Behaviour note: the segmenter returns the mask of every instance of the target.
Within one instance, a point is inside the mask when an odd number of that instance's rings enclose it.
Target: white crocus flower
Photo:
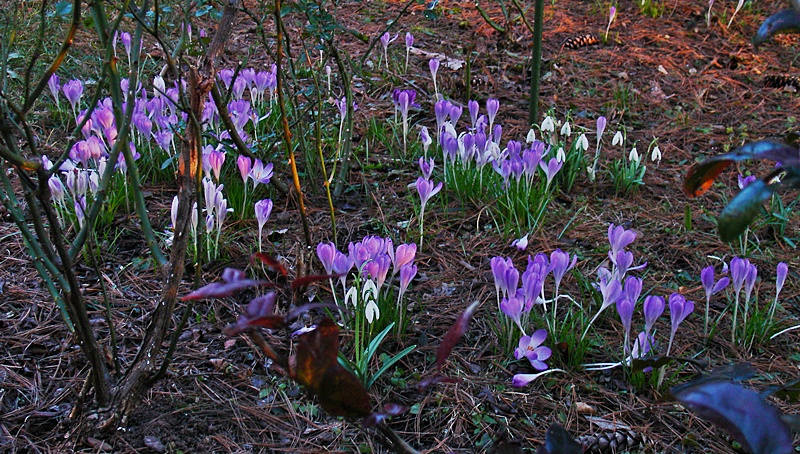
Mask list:
[[[621,131],[617,131],[613,138],[612,142],[612,146],[622,145],[624,140],[623,136]]]
[[[543,132],[545,131],[554,132],[555,128],[555,125],[553,120],[550,116],[546,116],[542,123],[540,128]]]

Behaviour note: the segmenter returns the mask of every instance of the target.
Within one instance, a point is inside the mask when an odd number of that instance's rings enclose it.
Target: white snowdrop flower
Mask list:
[[[596,172],[592,165],[586,167],[586,169],[588,177],[590,181],[594,181],[596,177]]]
[[[345,304],[346,306],[349,302],[350,303],[356,308],[358,299],[356,287],[350,287],[350,288],[347,292],[345,298]]]
[[[651,154],[651,161],[660,162],[661,158],[662,160],[662,155],[660,150],[658,146],[655,146],[652,151]]]
[[[553,132],[555,131],[555,125],[553,120],[550,116],[546,116],[542,123],[540,128],[542,132],[546,131]]]
[[[588,148],[589,145],[588,140],[585,135],[586,134],[581,134],[579,138],[578,137],[578,142],[577,144],[578,148],[585,152]]]
[[[564,162],[566,159],[565,151],[564,151],[563,147],[559,147],[556,154],[556,158],[558,162]]]
[[[621,131],[617,131],[613,138],[612,142],[612,146],[622,145],[624,139]]]
[[[568,136],[567,137],[571,135],[571,127],[569,122],[565,122],[560,131],[561,135],[566,136]]]
[[[636,148],[635,146],[634,148],[632,148],[629,154],[629,161],[634,162],[634,161],[638,163],[640,161],[640,157]]]
[[[528,132],[526,137],[526,141],[528,144],[533,143],[536,139],[535,131],[532,127]]]

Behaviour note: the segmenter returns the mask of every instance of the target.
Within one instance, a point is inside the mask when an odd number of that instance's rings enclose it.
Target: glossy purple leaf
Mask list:
[[[675,387],[671,391],[672,395],[685,406],[702,418],[711,422],[727,432],[746,449],[755,454],[788,454],[794,452],[790,430],[782,420],[780,412],[774,407],[770,405],[757,393],[740,385],[725,381],[693,382]]]
[[[240,290],[251,287],[260,286],[272,286],[274,285],[266,281],[248,279],[243,271],[231,268],[226,268],[222,274],[223,282],[217,282],[206,285],[181,298],[182,301],[195,300],[211,298],[227,297]]]
[[[472,317],[480,304],[479,300],[471,303],[454,324],[450,327],[437,351],[436,362],[436,367],[438,371],[442,370],[446,360],[456,345],[468,328]]]
[[[577,442],[574,439],[564,427],[557,423],[552,423],[548,429],[545,436],[545,443],[538,449],[537,454],[583,454],[583,447]]]

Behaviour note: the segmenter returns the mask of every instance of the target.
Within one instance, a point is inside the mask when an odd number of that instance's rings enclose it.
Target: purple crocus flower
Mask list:
[[[260,159],[256,159],[251,170],[249,174],[254,183],[254,189],[259,184],[268,184],[270,180],[273,175],[273,164],[269,163],[265,165],[263,163]]]
[[[642,279],[631,276],[625,280],[623,292],[624,296],[635,304],[638,300],[641,293],[642,287]]]
[[[669,304],[671,323],[671,328],[669,342],[666,355],[669,356],[675,333],[682,322],[694,309],[694,303],[685,299],[682,295],[673,292],[669,297]]]
[[[527,358],[533,368],[539,371],[547,370],[548,366],[545,361],[550,358],[552,352],[550,348],[542,346],[547,336],[546,330],[541,329],[536,331],[530,336],[525,335],[521,337],[517,348],[514,353],[516,359]]]
[[[558,298],[560,283],[566,273],[576,265],[577,261],[577,255],[573,256],[570,262],[570,254],[557,249],[550,254],[550,263],[549,268],[552,272],[555,283],[554,294],[554,300]]]
[[[740,190],[742,190],[757,179],[755,175],[752,175],[745,177],[741,174],[739,174],[738,177],[738,186]]]
[[[226,156],[224,150],[213,150],[208,153],[208,160],[209,166],[215,177],[217,181],[219,181],[222,167],[224,163]]]
[[[392,259],[394,268],[393,272],[393,276],[403,269],[403,267],[413,262],[417,251],[417,246],[414,242],[410,244],[402,244],[397,247],[394,253],[389,257]]]
[[[420,141],[422,142],[424,155],[427,156],[428,149],[433,142],[429,134],[427,127],[423,126],[420,130]]]
[[[494,122],[496,115],[499,110],[499,101],[493,98],[489,98],[486,102],[487,115],[488,119],[488,126],[490,130],[493,128]]]
[[[433,158],[427,160],[423,157],[421,157],[418,162],[419,162],[419,166],[421,170],[423,178],[426,180],[430,180],[435,163]]]
[[[353,266],[353,263],[350,259],[348,255],[336,250],[334,254],[334,257],[332,269],[332,274],[340,275],[339,280],[344,290],[346,291],[346,282],[347,274]]]
[[[132,41],[130,33],[126,32],[122,32],[120,36],[120,39],[127,55],[129,62],[131,57]]]
[[[245,185],[245,193],[246,189],[247,180],[250,174],[252,167],[252,158],[242,155],[237,158],[237,166],[240,172],[242,178]]]
[[[609,275],[604,275],[596,285],[602,296],[602,302],[601,307],[588,324],[582,336],[582,340],[588,332],[589,329],[598,316],[608,307],[616,303],[622,294],[622,285],[617,279],[611,279]]]
[[[776,301],[783,287],[788,274],[788,266],[785,262],[781,262],[777,265],[776,280]]]
[[[437,194],[442,188],[443,183],[441,182],[435,185],[433,182],[422,177],[417,179],[416,188],[420,197],[421,203],[421,211],[423,211],[426,205],[430,198]]]
[[[526,269],[521,278],[522,282],[522,293],[525,299],[525,310],[530,311],[533,305],[544,300],[540,298],[544,284],[544,281],[547,274],[547,266],[540,263],[532,263],[531,261]]]
[[[651,350],[655,342],[653,336],[645,332],[640,332],[632,346],[630,358],[637,359],[645,357]],[[652,367],[643,368],[643,372],[648,372],[652,371]]]
[[[510,258],[505,258],[497,256],[490,259],[490,264],[494,280],[496,291],[498,305],[499,307],[501,293],[507,294],[507,288],[505,285],[505,275],[506,271],[509,267],[513,267],[513,263]]]
[[[507,297],[502,300],[500,304],[500,308],[501,312],[513,320],[523,333],[525,333],[521,323],[521,316],[525,308],[525,301],[521,292],[517,292],[517,295]]]
[[[62,91],[67,99],[70,103],[72,107],[73,111],[76,111],[77,105],[79,101],[82,96],[84,89],[83,83],[79,80],[71,80],[62,86]]]
[[[753,264],[749,264],[745,277],[744,281],[745,297],[746,306],[750,299],[756,282],[757,274],[757,267]]]
[[[391,260],[387,254],[383,253],[366,263],[364,267],[369,277],[376,282],[376,286],[379,293],[386,278],[391,264]]]
[[[544,172],[547,180],[546,187],[549,187],[552,181],[558,172],[563,166],[563,162],[562,162],[555,158],[551,158],[546,166],[543,161],[539,163],[541,168]]]
[[[429,67],[432,77],[434,85],[434,90],[437,97],[438,98],[437,75],[438,70],[440,65],[440,61],[436,58],[432,58],[429,62]]]
[[[599,117],[598,117],[596,122],[597,126],[597,147],[599,147],[600,142],[605,129],[607,124],[607,120],[605,116],[601,116]]]
[[[57,74],[53,73],[48,81],[48,86],[58,108],[60,107],[59,101],[60,79]]]
[[[400,268],[400,285],[399,294],[398,298],[401,299],[414,277],[416,276],[418,269],[416,265],[409,263]]]
[[[319,243],[316,249],[318,257],[323,266],[325,270],[326,274],[331,275],[333,272],[333,263],[335,258],[335,254],[337,250],[335,245],[331,242],[327,243]]]
[[[469,100],[467,105],[469,114],[470,114],[471,128],[474,129],[476,128],[476,123],[478,118],[479,110],[479,103],[473,100]]]
[[[627,230],[621,226],[616,226],[612,223],[611,223],[608,230],[608,237],[611,248],[609,256],[613,261],[619,251],[620,251],[626,247],[634,241],[636,237],[636,233],[632,230]]]
[[[624,345],[627,351],[628,341],[630,337],[630,332],[632,320],[632,316],[635,308],[635,301],[631,301],[627,296],[622,296],[616,303],[616,308],[624,329]],[[628,354],[626,350],[624,354]]]
[[[405,44],[407,48],[411,48],[413,46],[414,42],[414,36],[409,32],[408,31],[405,35]]]
[[[708,336],[708,325],[710,305],[710,300],[713,295],[723,290],[729,285],[730,281],[729,277],[724,277],[715,283],[714,278],[714,266],[708,266],[701,271],[701,282],[705,292],[706,300],[706,307],[704,327],[704,334]]]
[[[644,301],[643,307],[645,319],[645,335],[649,336],[658,318],[663,314],[665,307],[665,302],[663,297],[658,296],[648,295]]]

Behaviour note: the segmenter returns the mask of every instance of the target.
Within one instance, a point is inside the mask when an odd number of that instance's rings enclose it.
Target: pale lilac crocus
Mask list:
[[[616,16],[616,11],[617,13],[616,7],[612,5],[610,8],[609,15],[609,20],[605,34],[604,41],[607,41],[610,28]]]
[[[401,90],[398,96],[398,104],[401,114],[403,126],[403,151],[405,156],[407,149],[408,121],[409,108],[414,104],[416,93],[414,90]]]
[[[57,108],[60,108],[59,96],[60,84],[60,79],[57,74],[53,73],[48,81],[48,86],[56,104]]]
[[[710,301],[712,296],[726,288],[730,282],[729,277],[723,277],[718,281],[715,282],[714,277],[714,266],[708,266],[701,271],[701,282],[705,292],[706,302],[706,307],[704,327],[704,335],[708,336],[708,328],[710,305]]]
[[[129,64],[130,64],[131,59],[132,41],[130,33],[126,32],[122,32],[120,36],[120,40],[127,55]]]
[[[244,188],[243,193],[243,207],[242,213],[244,213],[244,206],[246,205],[247,193],[247,181],[251,171],[252,167],[252,159],[249,157],[244,155],[240,155],[237,159],[237,166],[240,172],[241,177],[243,181]]]
[[[393,40],[388,32],[387,32],[381,36],[380,41],[382,45],[384,52],[384,57],[386,64],[387,71],[389,69],[388,48],[389,44],[397,38],[397,35]]]
[[[756,281],[757,277],[757,267],[753,264],[749,264],[745,277],[744,283],[745,297],[745,303],[743,320],[746,327],[747,322],[749,311],[749,304]]]
[[[433,182],[422,177],[419,177],[416,183],[416,188],[420,198],[420,249],[422,246],[424,231],[424,213],[427,202],[442,189],[443,183],[434,184]]]
[[[434,88],[436,99],[439,99],[439,95],[437,83],[437,73],[440,65],[440,61],[436,58],[432,58],[429,62],[429,68],[432,76]]]
[[[735,298],[731,335],[731,342],[735,344],[735,338],[737,327],[739,301],[742,288],[748,273],[750,265],[749,260],[735,257],[730,261],[730,271],[731,279],[734,291],[734,300]]]
[[[250,172],[249,176],[253,180],[254,184],[254,191],[258,184],[268,184],[270,180],[273,175],[273,164],[269,163],[265,165],[263,163],[260,159],[256,159]]]
[[[84,89],[83,83],[79,80],[71,80],[62,86],[62,91],[67,99],[70,103],[72,107],[74,116],[75,116],[77,120],[77,106],[79,101],[82,96]]]
[[[435,162],[433,158],[427,160],[423,157],[421,157],[418,162],[422,175],[425,180],[430,180],[433,170],[435,166]]]
[[[552,354],[551,349],[542,345],[546,339],[547,335],[547,331],[543,329],[539,329],[529,336],[523,335],[520,339],[517,348],[514,353],[516,359],[527,358],[533,368],[539,371],[547,370],[548,366],[545,362]]]
[[[400,268],[400,285],[398,297],[398,301],[401,301],[403,296],[407,290],[411,282],[416,275],[418,270],[417,266],[411,263],[409,263]]]
[[[769,315],[770,321],[772,320],[777,304],[779,296],[784,285],[788,274],[788,266],[785,262],[781,262],[777,265],[776,274],[776,291],[775,296],[769,311]]]
[[[498,308],[501,300],[501,294],[507,294],[507,288],[505,285],[505,278],[506,270],[510,267],[514,267],[513,263],[510,258],[506,258],[497,256],[490,259],[490,264],[495,284]]]
[[[521,251],[525,251],[527,247],[529,242],[528,238],[530,234],[527,234],[522,237],[518,239],[515,239],[511,244],[512,247],[516,247],[517,249]]]
[[[269,199],[264,199],[255,203],[254,206],[255,215],[258,223],[258,229],[259,233],[258,237],[259,253],[262,249],[262,233],[264,226],[268,220],[270,216],[273,209],[273,202]]]
[[[487,115],[488,119],[488,129],[492,130],[495,118],[499,110],[499,106],[500,104],[498,100],[493,98],[489,98],[486,102]]]
[[[319,243],[316,249],[317,255],[322,265],[325,270],[326,274],[331,275],[333,272],[333,265],[335,257],[335,254],[337,250],[335,245],[331,242],[327,243]]]
[[[560,283],[566,273],[576,265],[577,261],[577,255],[573,256],[571,262],[569,253],[564,252],[559,249],[557,249],[550,254],[549,269],[552,272],[554,281],[553,308],[554,321],[557,316],[557,310],[558,304]]]
[[[598,311],[590,321],[583,334],[581,339],[583,339],[596,319],[605,309],[613,304],[615,304],[622,294],[622,285],[617,279],[612,279],[608,276],[603,276],[597,286],[602,296],[602,303],[600,308]]]
[[[423,145],[423,152],[425,157],[427,157],[427,153],[430,146],[433,142],[428,130],[424,125],[420,130],[420,140]]]
[[[414,36],[409,32],[408,31],[405,35],[406,56],[405,63],[405,72],[409,71],[408,70],[408,67],[411,48],[413,47],[414,41]]]
[[[670,336],[666,355],[669,356],[674,337],[679,326],[694,309],[694,302],[686,300],[686,298],[681,295],[673,292],[669,297],[669,305],[671,324]]]
[[[549,188],[552,182],[556,175],[562,167],[563,163],[554,157],[550,159],[546,165],[543,161],[539,163],[540,167],[544,172],[547,180],[546,184],[546,188]]]

